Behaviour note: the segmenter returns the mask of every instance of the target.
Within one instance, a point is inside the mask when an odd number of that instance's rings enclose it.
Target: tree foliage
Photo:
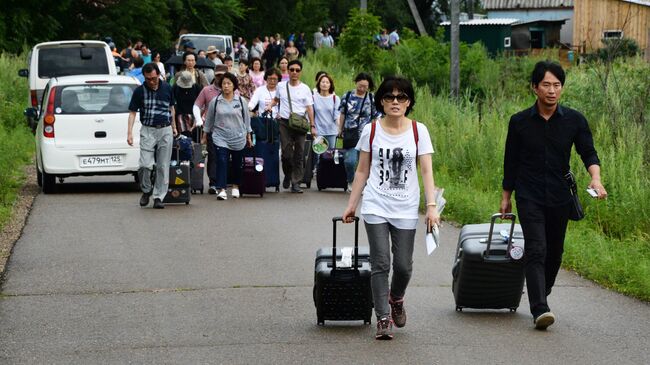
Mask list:
[[[381,31],[381,23],[380,18],[369,12],[362,12],[358,9],[354,8],[350,12],[350,16],[340,37],[339,45],[343,53],[352,60],[353,64],[367,70],[372,68],[376,61],[379,50],[373,37]]]

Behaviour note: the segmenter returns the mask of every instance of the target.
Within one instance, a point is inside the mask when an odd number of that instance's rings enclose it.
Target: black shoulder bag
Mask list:
[[[564,177],[569,189],[571,196],[572,204],[571,209],[569,215],[569,219],[575,221],[582,220],[585,216],[582,206],[580,202],[578,194],[576,181],[573,173],[570,170]]]

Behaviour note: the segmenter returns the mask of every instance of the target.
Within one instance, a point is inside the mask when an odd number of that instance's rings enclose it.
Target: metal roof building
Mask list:
[[[574,2],[577,0],[482,0],[483,7],[487,12],[489,18],[514,18],[523,21],[533,22],[534,21],[563,21],[560,27],[559,41],[564,44],[571,44],[573,41],[573,32]],[[629,0],[632,1],[650,1],[650,0]],[[534,32],[540,30],[530,29]]]

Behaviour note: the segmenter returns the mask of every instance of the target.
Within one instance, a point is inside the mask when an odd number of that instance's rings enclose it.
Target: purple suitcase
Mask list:
[[[239,188],[240,194],[259,195],[263,198],[266,188],[266,173],[264,169],[264,159],[259,157],[245,157],[243,162],[241,183]]]
[[[345,150],[339,149],[329,149],[320,155],[317,170],[317,176],[316,176],[318,191],[329,188],[341,188],[347,191],[347,178],[344,163]]]

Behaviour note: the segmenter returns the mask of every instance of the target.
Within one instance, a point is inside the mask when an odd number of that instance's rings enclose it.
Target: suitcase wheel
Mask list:
[[[510,308],[510,313],[513,313],[517,311],[517,308]]]
[[[203,196],[204,190],[205,189],[202,189],[201,188],[200,192]]]
[[[462,312],[463,308],[459,306],[456,306],[456,311],[458,312]]]
[[[307,182],[306,183],[307,190],[308,189],[312,188],[311,187],[311,181]]]
[[[372,319],[368,318],[364,320],[364,324],[366,325],[370,325],[371,324],[371,320]]]
[[[186,205],[189,205],[189,202],[185,202]]]
[[[322,191],[322,187],[321,189],[319,186],[318,191]]]
[[[279,186],[276,186],[275,188],[275,192],[279,192],[280,190]]]
[[[322,317],[318,317],[317,321],[317,325],[320,326],[324,326],[324,319]]]

